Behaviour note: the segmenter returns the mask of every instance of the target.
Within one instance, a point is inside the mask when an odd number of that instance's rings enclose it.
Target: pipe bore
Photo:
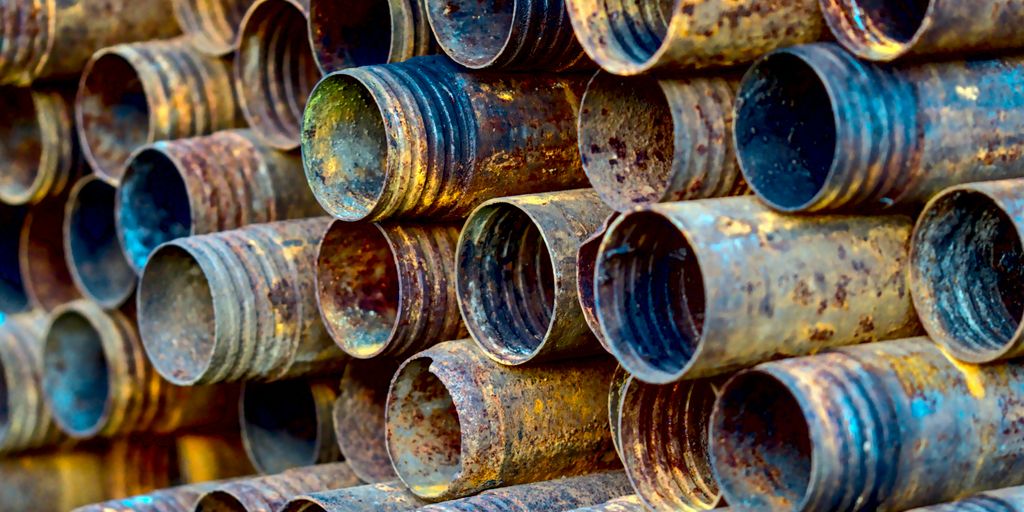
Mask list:
[[[151,107],[139,73],[127,58],[116,53],[106,53],[90,62],[83,75],[76,106],[76,120],[83,151],[95,172],[104,178],[115,179],[121,174],[119,169],[132,151],[154,138],[155,134],[150,121]]]
[[[52,320],[47,332],[43,357],[44,367],[44,384],[55,418],[65,431],[81,437],[100,430],[105,422],[104,417],[110,415],[112,379],[101,334],[89,318],[76,310],[67,310]]]
[[[32,305],[48,311],[66,303],[81,297],[72,277],[65,251],[63,231],[66,213],[65,208],[67,195],[53,198],[30,209],[24,223],[19,249],[19,263],[26,292]]]
[[[30,308],[30,303],[24,282],[22,278],[19,261],[21,235],[28,209],[24,207],[12,206],[0,203],[0,312],[8,314],[25,311]]]
[[[72,190],[65,219],[65,250],[72,277],[82,294],[106,308],[117,308],[135,291],[136,275],[126,260],[118,239],[114,212],[116,189],[96,176],[89,176],[81,179]]]
[[[195,505],[195,512],[249,512],[249,510],[239,499],[228,493],[223,491],[212,491],[202,496]]]
[[[926,30],[925,22],[935,2],[931,0],[822,0],[822,11],[836,38],[846,47],[860,56],[872,60],[892,60],[909,52],[916,44]]]
[[[117,208],[120,234],[126,255],[133,268],[140,273],[153,250],[165,242],[191,235],[193,223],[191,202],[185,182],[177,168],[178,164],[166,153],[154,148],[147,148],[133,155],[119,193],[120,201]]]
[[[390,381],[400,361],[377,359],[371,362],[353,361],[346,365],[339,387],[339,394],[332,411],[335,434],[343,458],[357,476],[365,482],[388,482],[397,478],[386,448],[385,408]]]
[[[248,382],[244,385],[240,407],[242,431],[246,451],[254,466],[263,474],[276,474],[288,469],[338,460],[338,448],[333,433],[333,420],[331,412],[337,388],[324,382],[314,382],[303,380],[289,380],[273,383]]]
[[[414,56],[428,54],[434,41],[422,9],[422,0],[407,1],[403,0],[310,0],[309,35],[318,67],[324,74],[346,68],[403,61]]]

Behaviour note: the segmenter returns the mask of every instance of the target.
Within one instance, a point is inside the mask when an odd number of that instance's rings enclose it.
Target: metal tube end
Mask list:
[[[925,30],[928,23],[929,14],[935,1],[931,0],[917,0],[908,2],[903,0],[819,0],[824,18],[836,39],[847,49],[862,58],[874,61],[892,61],[910,53]]]
[[[118,238],[115,218],[116,188],[93,174],[80,179],[72,189],[65,217],[64,236],[65,252],[74,282],[82,294],[107,309],[114,309],[123,304],[135,292],[136,275],[126,259],[121,243]]]
[[[398,2],[387,0],[360,0],[350,1],[328,0],[311,0],[309,12],[309,37],[318,68],[325,74],[347,68],[404,60],[412,55],[405,56],[395,55],[394,38],[400,35],[395,24],[399,13],[392,13],[392,9],[416,8],[421,2]]]
[[[243,388],[240,405],[241,429],[245,448],[250,460],[259,472],[265,474],[276,474],[292,468],[337,461],[340,457],[334,435],[331,409],[337,395],[337,386],[327,382],[300,380],[288,380],[271,383],[247,382]]]
[[[158,147],[147,146],[134,153],[129,160],[118,192],[117,206],[118,235],[128,261],[136,273],[141,273],[153,251],[163,243],[192,234],[193,216],[189,194],[178,163],[169,154]]]

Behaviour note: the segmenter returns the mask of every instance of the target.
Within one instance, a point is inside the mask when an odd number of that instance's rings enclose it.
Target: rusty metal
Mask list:
[[[308,35],[307,20],[310,0],[257,0],[247,11],[238,30],[238,41],[234,70],[234,80],[242,112],[254,134],[267,145],[282,150],[291,150],[299,147],[299,129],[307,97],[321,75],[316,64]]]
[[[441,48],[457,63],[472,69],[539,70],[562,71],[593,67],[576,38],[563,0],[425,0],[430,26]]]
[[[67,194],[57,197],[52,197],[31,207],[24,221],[17,250],[21,278],[29,303],[35,308],[49,311],[67,302],[80,298],[81,295],[75,285],[66,259],[63,231]]]
[[[343,220],[379,220],[392,217],[458,218],[466,215],[478,204],[493,197],[585,187],[587,179],[581,170],[575,121],[586,78],[577,75],[469,73],[442,57],[420,57],[401,63],[364,67],[332,73],[320,81],[311,94],[303,119],[302,151],[307,180],[321,204],[331,214]]]
[[[0,110],[5,113],[5,122],[0,125],[0,166],[4,171],[0,176],[0,201],[10,204],[22,204],[38,202],[49,196],[59,196],[70,187],[75,178],[82,172],[73,120],[73,88],[24,88],[2,87],[0,91]]]
[[[23,206],[13,206],[0,202],[0,313],[9,314],[29,311],[31,306],[22,276],[19,260],[21,234],[23,230],[28,208]]]
[[[341,457],[335,436],[332,410],[338,394],[338,380],[311,380],[297,379],[270,383],[250,382],[244,384],[239,407],[239,412],[245,449],[252,464],[263,474],[274,474],[293,468],[338,461]]]
[[[25,86],[38,79],[72,78],[79,73],[94,52],[106,46],[133,41],[170,37],[179,33],[178,27],[167,15],[170,8],[170,0],[81,0],[70,2],[42,2],[34,0],[9,0],[4,3],[0,28],[0,38],[4,43],[0,49],[0,83]]]
[[[0,326],[0,455],[28,449],[57,444],[63,438],[43,397],[42,388],[42,338],[45,327],[46,317],[40,311],[7,316]]]
[[[413,57],[435,53],[436,43],[428,22],[424,4],[425,0],[310,0],[309,15],[309,36],[318,68],[325,74],[345,68],[405,61]]]
[[[289,502],[280,512],[399,512],[417,509],[429,504],[414,495],[399,480],[322,492],[296,497]]]
[[[394,376],[388,396],[386,422],[388,453],[401,480],[419,497],[432,501],[460,498],[502,485],[514,485],[614,468],[619,466],[607,426],[607,394],[614,363],[603,358],[525,367],[510,367],[493,364],[470,339],[441,343],[405,361]]]
[[[105,502],[96,503],[76,508],[71,512],[183,512],[193,510],[195,504],[202,495],[215,489],[224,484],[224,482],[204,482],[200,483],[185,485],[162,489],[147,493],[124,498],[113,499]]]
[[[557,510],[565,510],[602,503],[610,499],[620,497],[632,491],[627,478],[621,471],[608,471],[579,476],[498,488],[485,491],[478,495],[441,503],[432,504],[418,509],[423,512],[501,512],[513,510],[525,512],[541,512]]]
[[[136,149],[153,141],[195,136],[230,128],[237,124],[237,108],[231,81],[231,65],[223,60],[198,54],[183,37],[174,39],[113,46],[97,51],[83,72],[75,104],[76,127],[84,156],[95,173],[112,183],[120,180],[128,157]]]
[[[279,152],[259,143],[248,130],[228,130],[201,137],[156,142],[138,149],[129,158],[117,197],[118,235],[133,268],[140,273],[151,252],[161,244],[181,237],[223,231],[257,223],[320,216],[323,212],[302,179],[301,159],[298,154]]]
[[[66,207],[63,226],[64,252],[71,277],[80,294],[107,309],[113,309],[122,305],[135,292],[136,276],[126,258],[117,234],[115,215],[116,188],[95,175],[86,175],[79,180],[72,189]]]
[[[751,68],[739,88],[735,126],[736,149],[744,176],[756,193],[776,210],[788,211],[852,210],[873,212],[901,205],[918,206],[943,189],[956,184],[1024,176],[1024,93],[1020,77],[1024,72],[1024,58],[1018,56],[999,59],[917,64],[903,67],[883,66],[859,60],[835,44],[820,43],[771,52]]]
[[[987,491],[953,502],[912,509],[908,512],[1018,512],[1024,509],[1024,486],[1006,488]]]
[[[181,433],[175,436],[177,458],[178,478],[181,482],[194,484],[255,474],[256,470],[247,458],[241,434],[237,429],[223,429],[219,431],[209,432]]]
[[[613,499],[601,504],[578,508],[574,509],[569,512],[645,512],[648,510],[637,495],[628,495]]]
[[[608,414],[609,426],[611,437],[615,450],[619,457],[620,461],[622,460],[622,449],[619,418],[623,394],[631,376],[621,365],[617,365],[612,375],[612,380],[609,388],[608,403]]]
[[[608,228],[619,215],[617,212],[612,214],[587,238],[580,243],[576,258],[576,269],[577,293],[584,318],[591,331],[600,344],[607,352],[611,353],[611,349],[601,329],[596,313],[594,277],[598,254],[598,250]]]
[[[339,395],[333,409],[335,436],[344,459],[360,479],[369,483],[387,482],[397,477],[387,451],[385,429],[385,410],[389,385],[400,361],[376,359],[372,362],[355,360],[346,365],[339,387]]]
[[[1024,399],[1024,366],[1014,363],[978,366],[958,362],[924,337],[835,349],[819,355],[767,363],[739,374],[726,383],[713,412],[710,430],[712,464],[726,500],[737,509],[788,511],[851,510],[894,511],[956,499],[983,490],[1023,484],[1024,475],[1014,469],[1024,464],[1024,453],[1009,448],[1019,442],[1019,410],[1012,405]]]
[[[658,384],[724,373],[778,357],[810,354],[827,347],[911,336],[921,332],[906,286],[907,257],[912,221],[908,216],[795,216],[776,213],[750,196],[659,204],[621,216],[610,228],[601,245],[596,274],[598,318],[616,356],[628,371],[645,382]]]
[[[293,497],[301,495],[357,485],[361,483],[348,466],[344,463],[334,463],[290,469],[279,474],[235,481],[224,484],[202,496],[195,504],[194,512],[274,512],[285,506]]]
[[[214,234],[193,236],[168,242],[155,251],[141,276],[137,299],[141,338],[150,360],[162,377],[178,385],[210,384],[215,382],[247,380],[275,380],[340,370],[347,356],[335,345],[325,331],[316,307],[314,276],[318,242],[331,221],[326,217],[254,225]]]
[[[173,7],[174,15],[183,32],[193,47],[199,52],[213,56],[227,56],[235,50],[238,34],[238,30],[245,13],[256,0],[170,0]]]
[[[501,364],[517,365],[529,362],[563,359],[602,353],[584,318],[577,294],[577,251],[580,245],[611,213],[592,188],[566,191],[498,198],[485,202],[471,213],[461,233],[456,254],[458,299],[463,318],[473,339],[490,358]]]
[[[582,101],[578,122],[579,144],[583,167],[592,185],[606,204],[618,211],[628,211],[636,207],[654,203],[743,194],[747,192],[734,151],[732,133],[734,99],[739,80],[730,76],[659,80],[647,77],[620,77],[600,72],[591,79]]]
[[[607,71],[621,75],[633,75],[655,71],[731,66],[746,63],[773,49],[818,40],[827,32],[816,0],[778,0],[767,6],[760,0],[621,0],[610,2],[603,0],[564,0],[577,37],[588,55]]]
[[[455,252],[459,234],[459,224],[375,223],[354,223],[334,221],[320,242],[316,274],[317,295],[320,312],[328,332],[341,349],[353,357],[363,359],[382,357],[404,358],[439,342],[463,338],[467,335],[459,310],[455,286]]]

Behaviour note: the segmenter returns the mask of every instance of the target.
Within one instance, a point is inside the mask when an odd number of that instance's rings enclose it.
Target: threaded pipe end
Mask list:
[[[934,0],[891,1],[867,0],[819,0],[824,18],[838,42],[857,56],[872,61],[893,61],[909,53],[923,34],[929,15],[934,8]]]
[[[41,72],[47,63],[54,43],[53,38],[57,22],[56,18],[57,4],[56,0],[11,0],[6,2],[0,16],[0,41],[4,41],[0,48],[0,84],[22,86],[29,86]]]
[[[191,43],[198,51],[213,56],[226,56],[234,50],[237,39],[237,31],[248,8],[254,0],[172,0],[175,16],[182,30],[189,38]]]

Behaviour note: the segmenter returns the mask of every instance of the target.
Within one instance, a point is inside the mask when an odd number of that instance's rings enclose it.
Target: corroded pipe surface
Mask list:
[[[228,130],[201,137],[158,142],[139,148],[129,159],[117,199],[118,235],[133,268],[140,273],[152,251],[162,244],[180,237],[218,232],[258,223],[318,216],[324,214],[302,179],[301,158],[296,154],[279,152],[260,143],[246,130]]]
[[[0,502],[5,510],[17,511],[64,512],[78,506],[106,499],[111,496],[108,486],[103,454],[99,450],[91,451],[80,450],[68,452],[36,452],[20,456],[0,458],[0,478],[4,482],[0,489]]]
[[[83,72],[75,105],[76,127],[84,156],[95,173],[112,183],[120,180],[127,159],[132,152],[143,145],[159,140],[175,139],[205,134],[233,127],[237,122],[237,107],[231,83],[231,66],[224,60],[198,54],[184,38],[119,45],[105,48],[94,55]]]
[[[312,92],[303,119],[302,151],[307,180],[324,209],[341,220],[378,220],[390,217],[456,218],[464,216],[482,201],[501,196],[569,189],[586,185],[576,141],[576,116],[586,79],[577,75],[468,73],[442,57],[421,57],[402,63],[365,67],[332,73],[323,79]]]
[[[23,230],[28,208],[23,206],[13,206],[0,202],[0,312],[10,314],[28,311],[31,306],[22,276],[19,260],[21,234]]]
[[[986,491],[957,501],[913,509],[907,512],[1019,512],[1024,511],[1024,487],[1019,486],[995,490]]]
[[[769,6],[757,0],[564,0],[577,37],[588,55],[605,70],[620,75],[633,75],[655,71],[731,66],[749,62],[774,49],[819,40],[827,30],[816,0],[777,0]]]
[[[238,30],[245,13],[256,0],[170,0],[173,5],[174,15],[179,25],[193,47],[199,52],[213,56],[226,56],[234,50],[237,42]]]
[[[178,512],[191,511],[198,500],[202,495],[215,489],[224,484],[224,482],[206,482],[195,484],[185,485],[157,490],[149,493],[92,504],[76,508],[71,512]]]
[[[586,475],[498,488],[485,491],[478,495],[447,502],[429,505],[419,509],[423,512],[501,512],[514,510],[524,512],[541,512],[557,510],[564,510],[601,503],[610,499],[620,497],[632,491],[627,478],[621,471],[609,471]]]
[[[436,43],[428,22],[424,4],[425,0],[310,0],[309,21],[309,34],[317,65],[323,74],[346,68],[405,61],[410,58],[435,53]]]
[[[189,237],[166,243],[154,252],[141,277],[137,299],[141,337],[150,360],[163,377],[180,386],[242,380],[275,380],[340,370],[346,358],[326,333],[316,307],[314,279],[317,246],[330,221],[327,217],[260,224],[214,234]]]
[[[42,343],[46,319],[40,311],[6,316],[5,322],[0,325],[0,454],[56,444],[63,438],[53,419],[49,406],[44,399],[42,389]]]
[[[625,78],[600,72],[591,79],[582,101],[578,122],[579,146],[584,170],[590,182],[605,203],[617,211],[625,211],[652,203],[737,195],[747,192],[736,158],[732,139],[733,109],[738,79],[730,76],[656,80],[648,77]]]
[[[301,495],[357,485],[361,483],[345,463],[332,463],[287,470],[279,474],[229,482],[205,494],[195,503],[194,512],[276,512],[293,498]]]
[[[442,343],[405,361],[394,376],[388,396],[386,423],[388,452],[398,475],[413,493],[431,502],[468,496],[490,488],[581,474],[619,466],[607,426],[607,392],[614,364],[604,358],[526,367],[508,367],[494,364],[469,339]]]
[[[644,381],[657,384],[724,373],[778,357],[811,354],[826,347],[913,336],[921,331],[905,284],[911,219],[905,216],[795,216],[776,213],[750,196],[659,204],[621,216],[609,230],[601,245],[596,274],[598,318],[616,356],[627,370]]]
[[[0,127],[0,166],[4,171],[0,176],[0,201],[10,204],[22,204],[38,202],[49,196],[59,195],[67,190],[82,171],[73,121],[73,88],[58,89],[37,87],[33,89],[6,87],[0,89],[0,111],[5,112],[5,121]]]
[[[958,363],[925,337],[836,349],[819,355],[766,363],[733,377],[725,386],[712,414],[710,447],[713,467],[727,502],[742,510],[806,511],[843,510],[894,511],[961,498],[986,489],[1024,484],[1024,452],[1008,448],[1019,443],[1019,404],[1024,397],[1024,366],[1013,363],[983,366]]]
[[[610,432],[614,447],[621,461],[622,458],[620,430],[620,412],[623,395],[627,385],[631,378],[630,374],[620,365],[617,365],[613,373],[608,396],[608,416]]]
[[[469,332],[487,356],[501,364],[516,365],[529,362],[573,358],[601,353],[601,348],[594,338],[584,318],[577,294],[577,251],[580,244],[612,213],[591,188],[567,191],[506,197],[488,201],[473,211],[462,230],[456,255],[459,304]]]
[[[390,382],[400,361],[385,359],[377,359],[370,361],[353,361],[347,364],[341,379],[338,398],[333,409],[334,427],[340,450],[345,460],[360,479],[366,482],[373,483],[390,481],[397,477],[387,451],[385,429],[385,409]]]
[[[303,380],[299,379],[268,383],[252,382],[244,383],[239,410],[245,449],[251,462],[262,474],[274,474],[293,468],[338,461],[341,457],[335,437],[332,411],[338,392],[337,380]]]
[[[736,149],[745,179],[758,195],[775,209],[789,211],[853,210],[875,212],[896,205],[918,206],[943,189],[956,184],[1024,176],[1024,57],[920,64],[894,68],[858,60],[837,45],[823,43],[784,49],[768,54],[752,67],[741,84],[738,94],[734,130]]]
[[[459,311],[455,282],[455,253],[459,232],[459,224],[375,223],[351,223],[338,220],[333,222],[321,240],[317,262],[316,279],[319,309],[328,332],[341,349],[353,357],[364,359],[379,357],[403,358],[443,341],[464,338],[467,334]]]
[[[613,499],[601,504],[573,509],[571,512],[645,512],[648,510],[637,495],[628,495]]]
[[[64,252],[73,282],[83,296],[108,309],[114,309],[123,304],[135,292],[136,276],[126,258],[117,234],[115,215],[116,188],[95,175],[88,175],[81,178],[72,189],[65,211],[63,231],[64,241]]]
[[[591,331],[601,345],[607,352],[611,353],[611,349],[600,327],[596,312],[595,285],[595,271],[599,248],[608,228],[618,216],[617,212],[609,216],[603,224],[593,231],[589,237],[580,243],[576,258],[576,271],[577,293],[584,318]]]
[[[188,433],[175,435],[179,482],[195,484],[256,474],[256,470],[247,458],[241,434],[237,429],[222,429],[221,431]]]
[[[297,497],[290,501],[280,512],[400,512],[418,509],[428,504],[414,495],[400,481],[391,481],[381,483],[315,493]]]
[[[67,302],[80,298],[81,294],[76,287],[69,268],[65,250],[63,231],[67,194],[57,197],[52,197],[31,207],[24,221],[17,251],[22,283],[29,302],[33,307],[49,311]]]

